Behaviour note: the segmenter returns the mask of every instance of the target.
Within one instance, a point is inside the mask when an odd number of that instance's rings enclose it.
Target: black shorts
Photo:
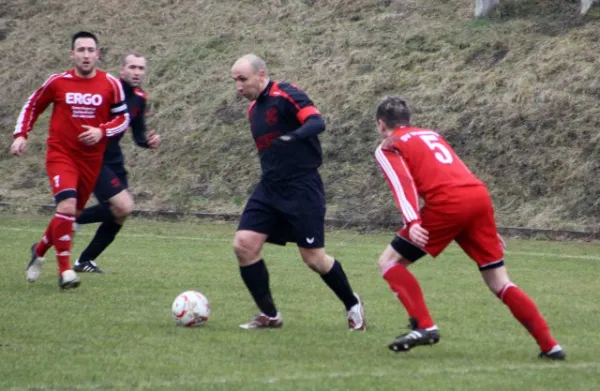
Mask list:
[[[427,254],[426,252],[408,240],[398,235],[396,235],[390,244],[393,249],[405,259],[411,262],[415,262]]]
[[[324,236],[325,200],[325,195],[323,183],[319,174],[315,174],[287,183],[270,183],[264,180],[259,182],[247,202],[237,230],[248,230],[268,235],[267,242],[284,246],[287,242],[295,242],[300,248],[323,248],[325,244]]]
[[[128,175],[126,169],[122,164],[116,165],[112,165],[104,164],[102,168],[95,185],[94,194],[98,202],[107,202],[108,200],[122,191],[128,189]]]

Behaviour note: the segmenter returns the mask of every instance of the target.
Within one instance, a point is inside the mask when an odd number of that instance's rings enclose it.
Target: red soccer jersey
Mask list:
[[[129,117],[125,100],[125,96],[120,80],[103,71],[96,70],[96,75],[91,78],[83,78],[76,76],[73,69],[62,73],[53,75],[37,90],[30,97],[22,109],[17,121],[14,133],[15,138],[21,136],[26,137],[33,127],[39,115],[53,102],[53,109],[51,117],[47,142],[49,150],[55,150],[82,157],[102,155],[106,145],[106,137],[96,144],[91,146],[85,145],[78,140],[78,135],[87,130],[81,125],[87,125],[100,128],[107,137],[115,136],[125,131],[129,123]]]
[[[398,127],[390,136],[393,143],[390,147],[385,142],[377,148],[375,155],[378,162],[394,195],[398,207],[402,213],[407,226],[421,221],[419,211],[419,196],[423,198],[428,206],[447,205],[460,201],[461,195],[471,187],[485,185],[467,167],[444,139],[437,133],[431,130],[408,127]]]

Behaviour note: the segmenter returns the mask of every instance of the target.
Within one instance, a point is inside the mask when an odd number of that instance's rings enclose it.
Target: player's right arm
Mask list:
[[[419,202],[417,189],[411,174],[403,158],[394,150],[385,149],[380,145],[376,151],[375,156],[378,164],[383,172],[393,194],[397,205],[403,216],[405,224],[410,228],[413,225],[422,223],[419,211]]]
[[[29,132],[33,129],[35,123],[39,116],[54,100],[54,93],[53,86],[56,80],[60,78],[64,74],[54,74],[49,78],[30,96],[25,104],[22,108],[20,113],[13,133],[14,141],[11,147],[11,153],[19,157],[24,151],[27,145],[27,140]]]

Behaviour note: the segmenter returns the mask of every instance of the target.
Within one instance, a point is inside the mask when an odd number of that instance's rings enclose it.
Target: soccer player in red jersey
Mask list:
[[[566,353],[552,336],[548,326],[532,299],[510,280],[503,260],[505,247],[497,231],[491,199],[485,184],[472,173],[442,137],[432,130],[412,127],[410,122],[411,112],[405,99],[397,96],[383,98],[378,107],[376,114],[377,129],[384,141],[376,150],[376,159],[385,176],[403,216],[405,225],[380,256],[378,262],[382,275],[405,308],[410,318],[412,331],[396,338],[388,347],[394,351],[407,351],[416,346],[435,344],[440,340],[439,330],[429,313],[419,283],[407,267],[428,253],[435,258],[454,240],[477,264],[487,286],[510,310],[514,316],[535,339],[541,350],[540,356],[560,361],[566,357]],[[424,205],[419,209],[419,197],[423,199]]]
[[[99,57],[98,40],[93,33],[82,31],[73,35],[70,55],[74,68],[52,76],[37,90],[31,95],[22,109],[16,124],[11,153],[20,157],[27,147],[27,138],[38,117],[49,105],[53,104],[47,141],[46,169],[56,203],[56,213],[50,222],[41,240],[33,245],[26,275],[28,281],[33,282],[39,278],[43,257],[50,247],[54,246],[58,260],[59,286],[64,289],[77,287],[80,282],[70,263],[71,243],[73,232],[73,223],[78,212],[82,210],[88,200],[100,171],[108,137],[114,137],[127,130],[129,119],[123,88],[118,78],[96,68],[96,63]]]
[[[120,141],[124,133],[109,139],[104,153],[103,164],[93,192],[99,204],[84,209],[76,218],[77,225],[101,222],[92,240],[72,266],[75,272],[102,273],[95,261],[106,248],[111,244],[122,227],[126,218],[132,213],[134,204],[133,198],[129,190],[128,174],[125,168],[125,158],[120,145]],[[137,52],[128,52],[122,58],[120,69],[120,80],[124,90],[128,110],[130,117],[130,124],[134,141],[139,147],[154,149],[159,147],[161,140],[159,135],[146,129],[145,114],[147,106],[147,95],[141,88],[146,72],[146,59]]]

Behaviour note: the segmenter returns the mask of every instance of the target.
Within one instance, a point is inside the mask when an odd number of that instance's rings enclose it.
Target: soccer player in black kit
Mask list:
[[[94,194],[100,204],[84,209],[76,220],[78,224],[101,222],[93,239],[74,264],[73,269],[78,272],[103,273],[94,260],[110,245],[123,225],[124,221],[132,212],[134,203],[131,194],[128,190],[128,183],[127,172],[124,165],[124,157],[119,142],[122,136],[110,139],[105,150],[102,168],[94,189]],[[160,145],[160,136],[152,132],[146,132],[145,115],[147,95],[141,88],[146,70],[146,59],[138,53],[128,53],[123,56],[120,67],[120,79],[125,93],[127,106],[131,120],[130,124],[135,142],[140,147],[155,149]]]
[[[240,325],[243,329],[266,328],[277,328],[283,325],[281,314],[277,311],[270,291],[268,270],[260,254],[264,242],[284,245],[288,242],[295,242],[306,265],[317,273],[344,304],[347,312],[348,327],[352,330],[364,330],[366,326],[363,307],[358,295],[353,292],[341,264],[324,252],[325,191],[318,169],[322,161],[322,152],[317,135],[325,130],[325,122],[307,95],[293,84],[274,81],[269,79],[264,61],[255,55],[249,54],[237,60],[232,68],[232,75],[238,92],[251,102],[248,112],[253,137],[259,152],[262,176],[246,204],[234,240],[234,250],[239,262],[241,276],[260,311],[250,322]]]

